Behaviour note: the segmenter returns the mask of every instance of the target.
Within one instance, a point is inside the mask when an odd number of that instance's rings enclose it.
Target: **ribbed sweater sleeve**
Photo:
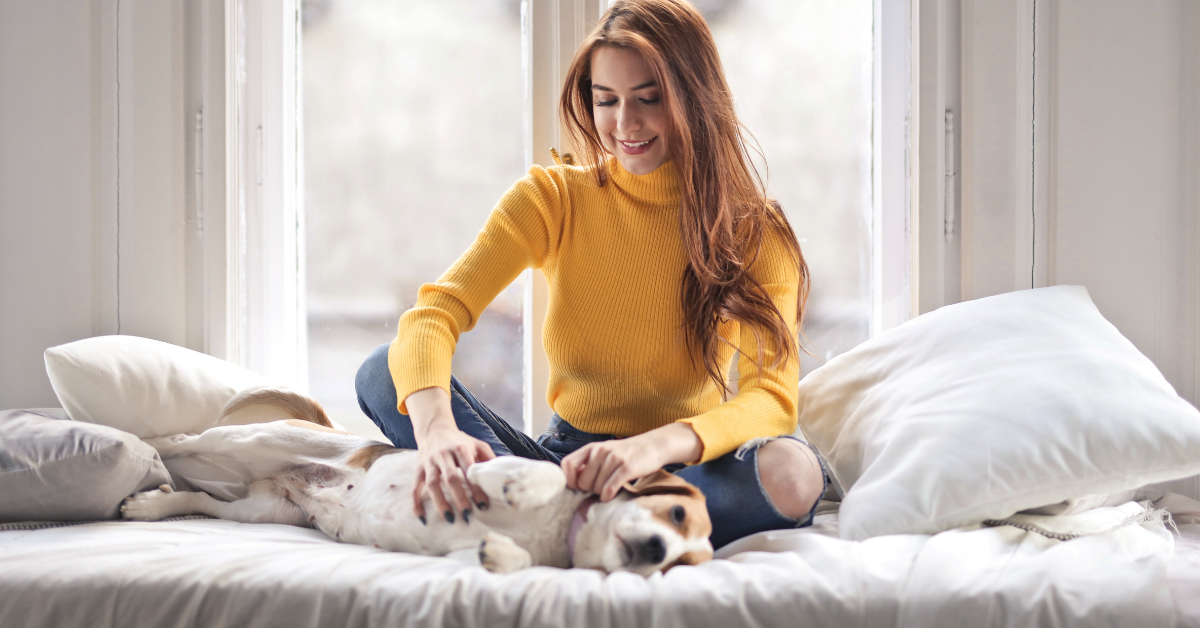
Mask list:
[[[526,268],[539,268],[551,254],[561,229],[564,189],[561,170],[533,166],[527,175],[512,186],[499,201],[471,246],[436,282],[423,285],[419,290],[416,305],[401,316],[396,337],[389,349],[388,362],[399,400],[398,411],[407,414],[405,399],[413,392],[434,386],[449,390],[452,358],[460,334],[473,328],[487,305]]]
[[[707,462],[733,451],[745,442],[754,438],[792,434],[797,427],[798,387],[800,369],[798,356],[794,353],[781,363],[775,364],[778,349],[765,339],[761,362],[758,358],[758,345],[751,327],[739,325],[738,393],[732,398],[700,414],[680,421],[691,425],[702,442],[703,451],[699,462]],[[761,283],[778,310],[784,317],[794,339],[798,332],[796,316],[798,294],[799,268],[785,249],[781,237],[776,234],[765,239],[762,252],[750,273]]]

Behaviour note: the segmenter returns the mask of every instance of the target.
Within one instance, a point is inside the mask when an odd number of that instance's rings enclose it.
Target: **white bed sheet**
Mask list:
[[[1013,528],[990,528],[925,535],[884,536],[857,543],[838,539],[835,515],[822,515],[812,528],[757,534],[723,550],[723,559],[650,577],[540,567],[503,577],[447,559],[386,552],[367,547],[335,543],[317,531],[286,526],[197,520],[148,523],[108,522],[38,530],[0,532],[0,626],[72,628],[78,626],[156,627],[161,626],[578,626],[833,626],[1174,626],[1175,600],[1200,578],[1200,526],[1186,526],[1185,542],[1177,543],[1161,525],[1132,526],[1102,535],[1061,543]],[[1195,614],[1192,625],[1200,625],[1200,609],[1190,602],[1180,606]],[[1173,559],[1186,567],[1167,573]]]
[[[1167,583],[1176,605],[1177,628],[1200,628],[1200,524],[1178,525],[1180,536],[1176,538],[1174,556],[1168,568]]]

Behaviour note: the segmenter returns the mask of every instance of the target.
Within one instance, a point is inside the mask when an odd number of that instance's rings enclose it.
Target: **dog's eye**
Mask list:
[[[670,510],[670,519],[675,525],[679,525],[683,523],[686,514],[685,507],[677,505]]]

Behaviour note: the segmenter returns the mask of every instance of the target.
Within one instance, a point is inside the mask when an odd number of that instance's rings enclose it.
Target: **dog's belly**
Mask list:
[[[378,547],[383,549],[438,556],[464,549],[477,548],[487,532],[496,532],[512,538],[517,545],[529,551],[535,564],[569,567],[566,537],[571,518],[581,498],[568,492],[544,505],[526,510],[517,510],[494,498],[486,510],[473,509],[465,522],[461,512],[454,513],[452,522],[430,502],[425,502],[426,524],[422,524],[412,510],[412,490],[416,472],[417,452],[403,451],[379,458],[367,472],[350,473],[336,483],[310,486],[292,499],[309,513],[315,526],[336,540]]]

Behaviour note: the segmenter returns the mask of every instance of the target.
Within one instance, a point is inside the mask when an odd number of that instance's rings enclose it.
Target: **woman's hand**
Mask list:
[[[562,468],[566,476],[568,488],[597,493],[602,501],[608,501],[615,497],[621,486],[651,473],[668,464],[683,462],[694,462],[700,458],[702,453],[702,443],[689,424],[674,423],[633,437],[589,444],[565,457],[562,462]]]
[[[412,496],[414,513],[425,523],[424,497],[428,497],[449,523],[454,523],[459,513],[469,523],[469,511],[476,506],[484,510],[488,504],[486,493],[466,480],[466,471],[472,463],[493,459],[495,455],[489,445],[459,430],[451,413],[448,393],[439,387],[414,392],[406,400],[418,446],[418,463]]]

